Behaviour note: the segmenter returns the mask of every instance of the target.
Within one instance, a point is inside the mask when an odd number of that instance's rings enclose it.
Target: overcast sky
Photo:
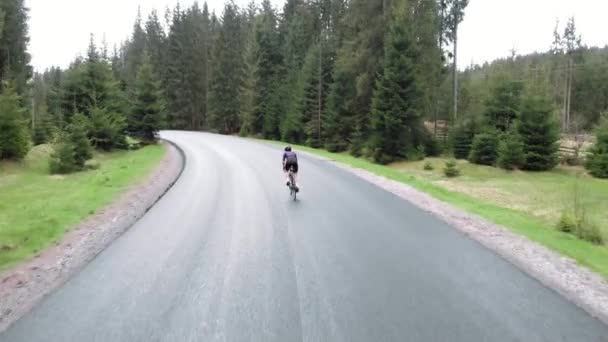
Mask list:
[[[568,17],[575,16],[579,30],[586,44],[602,46],[608,44],[608,28],[604,20],[605,16],[608,11],[608,0],[471,0],[460,32],[460,46],[461,66],[466,66],[472,62],[480,63],[508,55],[514,47],[519,54],[547,50],[551,42],[556,19],[560,19],[563,26]],[[145,17],[150,10],[156,7],[162,14],[166,6],[174,7],[176,0],[25,0],[30,10],[30,33],[31,39],[30,50],[35,68],[40,70],[53,65],[67,66],[74,57],[86,49],[91,31],[100,39],[104,34],[110,46],[123,40],[130,34],[139,5]],[[208,0],[210,8],[220,14],[224,0]],[[189,6],[195,0],[181,0],[182,7]],[[273,0],[278,8],[285,0]],[[243,5],[250,0],[236,0],[237,4]]]

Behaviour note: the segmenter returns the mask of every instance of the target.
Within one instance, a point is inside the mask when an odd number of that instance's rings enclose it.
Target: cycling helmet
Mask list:
[[[292,147],[290,146],[286,146],[285,149],[286,152],[291,152],[292,151]]]

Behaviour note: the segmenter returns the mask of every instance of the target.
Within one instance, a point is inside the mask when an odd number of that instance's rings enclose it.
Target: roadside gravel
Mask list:
[[[117,200],[99,211],[66,234],[60,243],[48,249],[32,260],[14,268],[0,273],[0,332],[26,313],[48,294],[61,285],[82,268],[139,219],[163,196],[179,177],[185,161],[181,151],[172,144],[164,142],[167,152],[160,164],[146,180],[134,186]]]

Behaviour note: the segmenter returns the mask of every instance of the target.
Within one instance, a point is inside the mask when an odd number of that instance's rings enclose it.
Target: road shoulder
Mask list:
[[[47,295],[60,286],[93,259],[113,241],[140,219],[171,187],[179,177],[183,169],[185,160],[182,152],[173,144],[164,142],[168,150],[161,162],[146,180],[134,186],[127,192],[120,196],[118,200],[103,208],[67,233],[61,242],[45,251],[32,260],[0,273],[0,332],[5,330],[8,326],[25,314]]]

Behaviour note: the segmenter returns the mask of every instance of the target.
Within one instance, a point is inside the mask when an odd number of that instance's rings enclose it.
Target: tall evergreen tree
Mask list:
[[[344,44],[337,53],[334,80],[331,89],[329,101],[330,107],[327,129],[326,133],[330,143],[336,147],[340,146],[349,145],[355,153],[359,152],[368,135],[370,123],[369,117],[374,87],[377,75],[381,74],[381,62],[383,57],[385,33],[392,10],[392,1],[388,0],[379,1],[353,0],[349,3],[347,12],[344,19],[347,24],[344,28]]]
[[[395,16],[391,23],[385,48],[384,67],[382,75],[378,82],[374,93],[371,117],[371,124],[372,134],[370,144],[374,158],[377,162],[384,163],[390,162],[396,157],[407,157],[419,147],[424,141],[424,131],[419,110],[419,102],[421,98],[416,78],[415,61],[417,57],[415,48],[406,23],[407,18],[404,7]]]
[[[29,138],[29,131],[26,123],[23,118],[24,109],[21,105],[21,100],[13,85],[5,86],[0,95],[0,159],[21,159],[26,155],[30,147]]]
[[[17,93],[22,96],[25,95],[27,88],[27,83],[33,74],[32,67],[29,65],[31,58],[27,50],[27,46],[29,42],[28,29],[28,10],[25,6],[24,0],[0,1],[0,12],[3,14],[2,19],[3,24],[0,28],[0,81],[5,81],[12,80]]]
[[[262,134],[267,138],[280,138],[279,125],[282,112],[281,86],[280,82],[282,74],[284,70],[282,57],[280,49],[280,39],[277,24],[277,16],[269,0],[263,0],[260,17],[256,24],[256,38],[255,36],[256,65],[254,79],[255,79],[254,108],[253,114],[251,117],[252,122],[248,124],[254,134]]]
[[[552,169],[557,165],[558,159],[558,141],[559,139],[558,128],[553,116],[553,107],[548,99],[540,96],[529,96],[523,101],[520,119],[517,126],[517,130],[523,141],[524,159],[522,169],[533,171],[543,171]]]
[[[128,87],[130,87],[134,84],[138,69],[142,62],[142,58],[146,47],[146,40],[147,42],[146,33],[142,26],[142,17],[139,11],[133,27],[133,31],[125,53],[125,81]]]
[[[523,82],[515,81],[504,78],[499,78],[496,85],[492,90],[490,97],[486,102],[486,109],[485,113],[488,123],[492,126],[504,132],[509,130],[514,120],[519,116],[523,92]]]
[[[215,52],[211,83],[210,112],[210,127],[222,133],[228,134],[237,133],[240,129],[240,124],[239,115],[241,108],[241,95],[243,84],[244,70],[242,50],[243,40],[241,36],[241,18],[239,15],[237,6],[233,3],[227,3],[225,6],[222,21],[222,25],[215,46]]]
[[[143,62],[139,70],[135,83],[133,101],[131,105],[131,113],[128,119],[128,130],[130,134],[146,143],[153,143],[156,139],[156,134],[161,128],[163,124],[163,111],[162,94],[160,89],[160,85],[155,77],[150,59],[147,55],[144,55]]]

